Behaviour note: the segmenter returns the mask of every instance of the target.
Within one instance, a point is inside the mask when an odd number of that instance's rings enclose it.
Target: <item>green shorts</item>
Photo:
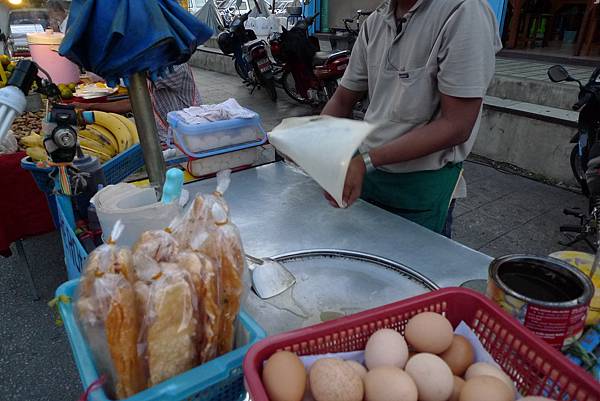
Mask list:
[[[363,186],[362,198],[366,201],[407,219],[438,233],[442,232],[445,224],[451,199],[462,170],[462,163],[447,165],[439,170],[404,173],[391,173],[378,170],[366,175]]]

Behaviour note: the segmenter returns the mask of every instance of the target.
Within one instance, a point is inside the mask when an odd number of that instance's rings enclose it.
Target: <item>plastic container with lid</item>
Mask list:
[[[32,58],[41,68],[48,72],[54,84],[64,83],[65,84],[79,82],[80,71],[79,67],[66,58],[59,55],[58,50],[61,43],[64,37],[64,33],[55,33],[52,29],[48,29],[44,32],[32,33],[27,33],[27,40],[29,45]],[[40,71],[39,77],[46,78],[44,73]]]

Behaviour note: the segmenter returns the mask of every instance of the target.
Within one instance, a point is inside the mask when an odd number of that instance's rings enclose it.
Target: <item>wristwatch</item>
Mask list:
[[[373,164],[370,156],[368,152],[364,152],[366,153],[362,153],[361,156],[365,165],[366,169],[366,173],[370,173],[376,170],[375,166]]]

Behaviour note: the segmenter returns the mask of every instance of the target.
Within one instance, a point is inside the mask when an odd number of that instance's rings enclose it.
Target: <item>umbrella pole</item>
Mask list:
[[[156,190],[159,199],[160,199],[165,179],[166,168],[159,139],[158,132],[153,113],[153,109],[147,84],[146,72],[138,72],[133,74],[129,78],[129,94],[131,101],[132,110],[134,115],[146,168],[151,186]]]

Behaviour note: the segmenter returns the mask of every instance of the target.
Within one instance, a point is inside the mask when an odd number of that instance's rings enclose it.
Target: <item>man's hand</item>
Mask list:
[[[361,196],[363,183],[366,171],[366,167],[361,156],[356,156],[351,161],[348,168],[345,181],[342,199],[344,204],[338,205],[331,195],[325,192],[325,196],[329,203],[334,207],[349,207]]]

